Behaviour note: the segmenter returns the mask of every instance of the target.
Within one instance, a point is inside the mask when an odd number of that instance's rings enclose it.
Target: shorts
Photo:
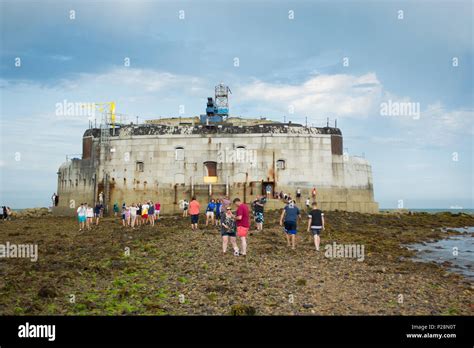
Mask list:
[[[78,216],[78,220],[80,223],[85,222],[86,222],[86,216]]]
[[[96,213],[94,214],[96,218],[100,217],[100,213]]]
[[[183,210],[186,211],[188,210],[188,207],[184,207]]]
[[[198,223],[199,215],[197,214],[195,215],[191,215],[191,222],[192,224],[196,224]]]
[[[296,196],[298,198],[302,197],[301,196],[301,193],[297,193]]]
[[[125,214],[122,214],[122,220],[125,220]]]
[[[221,219],[221,213],[219,212],[217,213],[216,214],[216,219],[219,220]]]
[[[313,235],[313,236],[317,235],[319,236],[322,229],[323,228],[319,227],[311,226],[311,231]]]
[[[292,221],[286,221],[284,223],[285,231],[288,235],[289,234],[295,235],[297,232],[297,226],[296,222]]]
[[[237,229],[237,236],[242,237],[247,237],[248,232],[249,228],[248,227],[238,226]]]
[[[142,217],[143,219],[147,219],[148,218],[148,214],[143,214]]]
[[[210,217],[214,217],[214,212],[212,211],[208,211],[207,213],[206,211],[206,216]]]
[[[158,216],[160,212],[160,210],[155,210],[154,215]]]
[[[264,218],[263,213],[259,212],[258,212],[256,213],[255,214],[255,222],[258,223],[262,223],[264,222]]]
[[[229,231],[227,231],[223,229],[221,231],[221,235],[222,237],[226,236],[231,237],[236,237],[236,232],[235,230]]]

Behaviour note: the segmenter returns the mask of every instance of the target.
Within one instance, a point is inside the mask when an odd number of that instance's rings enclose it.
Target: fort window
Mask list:
[[[217,176],[217,163],[215,162],[206,162],[204,163],[206,170],[206,176]]]
[[[217,182],[217,162],[213,162],[209,161],[208,162],[204,162],[205,171],[204,182],[207,183],[213,183]]]
[[[136,171],[140,172],[144,172],[144,162],[138,161],[136,163]]]
[[[236,151],[236,161],[239,162],[243,162],[245,158],[245,154],[246,148],[245,146],[237,146]]]
[[[285,169],[286,167],[286,165],[285,160],[280,159],[280,161],[279,159],[276,163],[276,168],[279,169]]]
[[[182,147],[177,147],[175,150],[175,160],[178,161],[183,161],[184,159],[184,148]]]

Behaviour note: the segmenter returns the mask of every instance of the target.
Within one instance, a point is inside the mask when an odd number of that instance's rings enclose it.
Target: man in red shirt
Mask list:
[[[247,240],[246,240],[248,232],[250,226],[249,209],[247,205],[241,202],[240,198],[236,198],[232,201],[237,207],[236,216],[237,236],[240,238],[242,247],[241,248],[241,255],[245,256],[247,248]]]

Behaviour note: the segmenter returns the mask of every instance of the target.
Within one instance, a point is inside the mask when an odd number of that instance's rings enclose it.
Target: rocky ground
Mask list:
[[[262,233],[254,233],[249,239],[249,253],[247,258],[221,254],[221,240],[217,228],[204,228],[197,232],[190,231],[188,220],[177,216],[166,216],[154,227],[147,226],[136,230],[125,229],[113,218],[107,218],[90,231],[79,233],[75,219],[63,217],[20,215],[9,221],[0,223],[0,243],[37,243],[40,257],[36,263],[26,259],[0,259],[0,314],[31,315],[226,315],[230,314],[285,315],[399,315],[472,315],[474,307],[472,299],[473,284],[462,276],[448,272],[440,265],[410,262],[413,252],[403,248],[403,244],[438,239],[447,235],[438,228],[447,227],[474,226],[474,217],[466,214],[367,214],[332,212],[326,214],[327,228],[322,237],[322,252],[316,252],[309,235],[305,230],[306,218],[300,224],[296,251],[287,248],[281,227],[277,223],[278,212],[268,212],[266,216],[266,227]],[[364,245],[365,257],[361,262],[351,258],[326,258],[323,246],[334,243]]]

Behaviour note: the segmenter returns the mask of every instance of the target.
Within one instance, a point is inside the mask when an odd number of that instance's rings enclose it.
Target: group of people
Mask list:
[[[288,203],[291,201],[295,201],[290,194],[280,191],[279,193],[275,191],[274,197],[275,199],[279,199],[285,201],[283,202]],[[296,201],[300,202],[301,201],[302,193],[300,188],[296,188]],[[314,186],[311,191],[312,201],[316,201],[317,191],[315,187]],[[311,202],[309,197],[308,196],[305,202],[305,203],[307,207],[310,207],[310,202]]]
[[[81,203],[79,207],[77,208],[76,212],[78,217],[79,227],[80,232],[86,229],[90,230],[94,224],[99,225],[100,218],[103,216],[103,212],[104,208],[103,204],[98,203],[93,207],[88,205],[88,203]],[[95,223],[94,221],[95,218]]]
[[[155,226],[155,221],[159,220],[160,216],[161,204],[158,202],[154,202],[150,200],[143,203],[133,203],[129,206],[124,202],[122,205],[121,213],[122,221],[122,225],[126,227],[130,227],[133,229],[136,227],[143,225]],[[117,216],[119,211],[118,203],[114,203],[114,215]]]
[[[239,256],[245,256],[247,252],[247,238],[250,226],[250,215],[248,206],[242,203],[238,197],[232,201],[237,208],[235,212],[232,211],[231,202],[228,195],[221,199],[212,199],[207,205],[205,210],[206,216],[206,226],[220,226],[220,230],[222,238],[222,250],[225,255],[227,251],[229,240],[233,248],[234,255]],[[200,204],[195,197],[192,197],[188,208],[191,221],[191,228],[194,232],[198,229],[198,225],[200,212]],[[241,244],[240,249],[237,244],[237,237],[239,237]]]
[[[297,222],[301,217],[300,209],[296,205],[294,201],[289,201],[282,211],[280,218],[280,225],[283,226],[286,234],[287,244],[293,249],[297,248],[296,247]],[[308,216],[307,231],[312,233],[316,250],[319,251],[320,247],[320,232],[325,229],[324,213],[317,207],[317,203],[313,202],[309,211],[308,209]]]
[[[226,197],[222,199],[211,199],[206,208],[206,226],[211,225],[220,225],[221,229],[222,243],[222,250],[224,254],[227,252],[228,244],[230,240],[235,255],[246,255],[247,249],[247,241],[250,225],[250,217],[249,208],[238,198],[234,199],[233,202],[237,209],[233,213],[229,198]],[[280,225],[284,227],[288,246],[295,250],[296,246],[297,223],[302,215],[294,200],[288,200],[280,216]],[[321,231],[325,229],[324,213],[317,207],[317,203],[313,202],[307,212],[308,221],[307,224],[307,232],[311,232],[316,250],[319,251],[320,247],[320,237]],[[252,203],[252,208],[257,231],[263,231],[264,215],[264,208],[266,201],[266,196],[257,196]],[[191,217],[191,229],[194,231],[198,229],[198,225],[200,210],[200,205],[194,196],[189,204],[189,213]],[[237,243],[237,236],[241,242],[241,248],[239,249]]]
[[[205,211],[206,220],[204,225],[220,227],[220,233],[222,237],[222,250],[224,254],[227,252],[229,241],[236,256],[245,256],[247,252],[247,242],[250,226],[250,208],[237,197],[231,202],[228,196],[218,199],[211,199],[206,206]],[[123,226],[133,228],[144,225],[154,226],[156,221],[160,218],[161,203],[147,200],[145,203],[133,203],[129,205],[123,202],[121,212]],[[280,216],[280,224],[284,229],[288,246],[295,250],[298,219],[302,219],[302,214],[294,199],[287,199],[283,210]],[[324,214],[317,206],[316,202],[310,203],[306,201],[308,219],[307,226],[307,231],[312,233],[316,250],[319,251],[320,245],[320,233],[325,227]],[[97,226],[103,211],[103,206],[99,201],[94,208],[90,207],[86,203],[82,203],[77,212],[81,231],[86,228],[90,230],[95,216]],[[184,200],[180,201],[180,206],[183,210],[183,217],[190,216],[192,231],[197,231],[201,207],[195,196],[190,201]],[[251,205],[257,232],[263,230],[264,216],[264,207],[267,201],[265,195],[258,195]],[[115,203],[113,209],[115,217],[119,212],[119,205]],[[232,202],[237,209],[232,211]],[[237,243],[237,237],[240,241],[240,249]]]
[[[6,206],[2,206],[2,214],[1,216],[2,220],[11,220],[12,210],[10,207]]]
[[[52,205],[53,207],[58,206],[59,200],[59,195],[58,195],[55,193],[54,192],[51,198],[52,202]]]

